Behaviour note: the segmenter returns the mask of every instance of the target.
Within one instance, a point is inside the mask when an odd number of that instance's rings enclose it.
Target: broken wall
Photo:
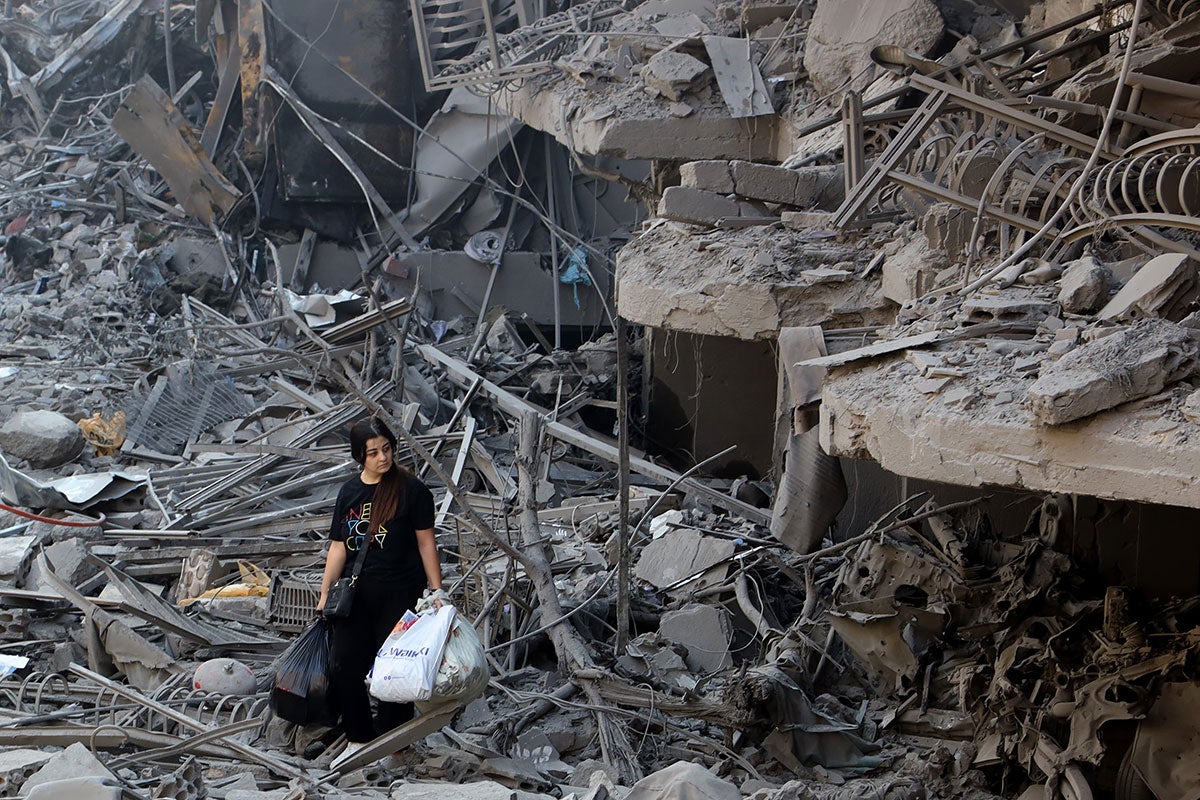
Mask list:
[[[738,450],[714,462],[705,472],[724,477],[748,475],[754,479],[770,474],[774,464],[773,444],[778,380],[774,342],[746,341],[730,337],[706,336],[648,328],[649,415],[647,425],[650,446],[682,463],[693,464],[736,444]]]

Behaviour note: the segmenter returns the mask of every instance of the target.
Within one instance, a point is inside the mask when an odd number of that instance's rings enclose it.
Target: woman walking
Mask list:
[[[350,575],[360,552],[364,560],[356,581],[350,615],[333,621],[332,686],[348,742],[345,754],[350,754],[370,740],[412,719],[413,704],[378,702],[377,718],[373,721],[365,678],[372,666],[375,655],[406,609],[413,609],[426,586],[444,598],[440,564],[435,541],[433,494],[410,470],[394,462],[396,438],[386,426],[373,417],[355,423],[350,432],[351,456],[362,467],[359,475],[347,481],[339,491],[335,505],[318,609],[323,611],[333,582]]]

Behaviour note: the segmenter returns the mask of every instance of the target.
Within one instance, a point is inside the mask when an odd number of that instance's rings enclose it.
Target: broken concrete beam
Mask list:
[[[863,73],[863,65],[870,63],[869,55],[872,48],[880,44],[894,45],[924,56],[942,39],[944,26],[943,19],[936,5],[930,0],[900,0],[890,3],[864,3],[857,0],[821,0],[817,5],[805,40],[804,63],[818,95],[830,94],[852,78]]]
[[[1040,377],[1027,392],[1028,401],[1039,422],[1050,425],[1058,425],[1089,416],[1124,403],[1153,395],[1172,383],[1192,375],[1196,371],[1197,344],[1186,328],[1161,320],[1145,320],[1119,332],[1081,346],[1057,361],[1043,367]]]
[[[714,193],[682,186],[668,187],[664,193],[658,209],[659,216],[696,225],[717,226],[725,220],[743,217],[751,218],[765,216],[749,205]]]
[[[1200,293],[1196,278],[1197,264],[1186,255],[1172,253],[1157,256],[1145,264],[1121,289],[1099,313],[1100,319],[1113,320],[1128,320],[1149,317],[1160,317],[1176,321],[1185,314],[1188,306]]]
[[[781,216],[781,221],[784,227],[791,230],[806,231],[814,229],[828,229],[832,227],[833,214],[829,212],[797,211],[782,211]]]
[[[46,410],[19,412],[8,419],[0,429],[0,449],[9,455],[24,459],[36,468],[52,468],[70,462],[82,452],[85,442],[77,424],[61,414]]]
[[[655,54],[642,69],[641,76],[645,85],[670,100],[678,101],[691,92],[706,85],[711,79],[712,73],[711,68],[703,62],[689,55],[673,51],[664,50]]]
[[[776,203],[793,206],[800,205],[797,201],[798,179],[796,172],[787,168],[743,161],[732,161],[730,167],[735,193],[741,196]]]
[[[710,674],[730,666],[733,662],[730,652],[731,626],[728,612],[721,606],[695,603],[662,615],[659,627],[659,634],[669,642],[681,645],[687,650],[685,661],[689,670],[697,673]]]
[[[1086,314],[1094,312],[1107,297],[1113,276],[1110,269],[1093,257],[1086,256],[1067,265],[1060,279],[1060,290],[1058,302],[1066,312],[1076,314]]]
[[[688,162],[680,165],[680,178],[683,186],[713,192],[724,195],[734,193],[734,183],[729,161],[704,160]]]

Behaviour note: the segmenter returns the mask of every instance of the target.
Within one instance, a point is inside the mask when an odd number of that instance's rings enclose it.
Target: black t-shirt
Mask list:
[[[360,576],[391,581],[415,581],[424,586],[426,579],[414,531],[434,528],[435,519],[433,493],[417,478],[408,478],[402,488],[397,516],[379,526],[366,554]],[[376,485],[365,484],[356,476],[344,484],[339,491],[333,515],[329,539],[345,542],[347,556],[342,577],[350,577],[361,546],[368,536]]]

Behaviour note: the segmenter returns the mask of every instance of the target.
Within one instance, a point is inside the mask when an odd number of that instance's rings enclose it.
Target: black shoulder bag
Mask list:
[[[349,616],[352,608],[356,582],[358,577],[365,562],[365,556],[373,538],[373,534],[365,539],[363,547],[357,555],[351,576],[347,578],[340,578],[331,585],[323,611],[323,616],[328,619],[341,619]]]

